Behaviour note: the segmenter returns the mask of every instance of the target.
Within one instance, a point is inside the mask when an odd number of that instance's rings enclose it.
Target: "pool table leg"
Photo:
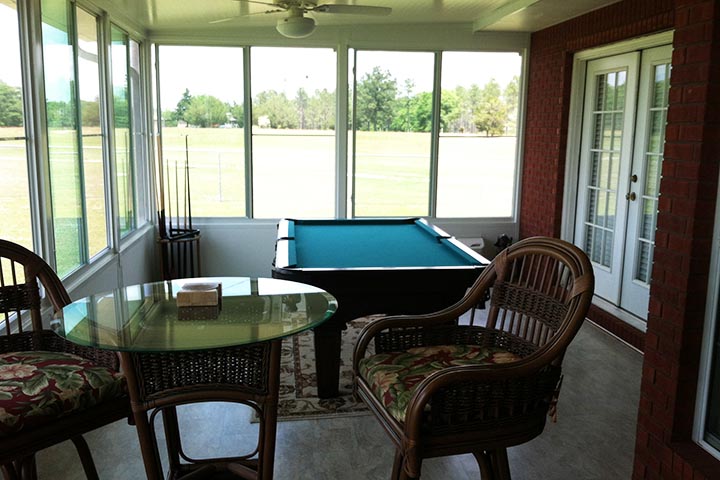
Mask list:
[[[338,396],[340,359],[341,347],[341,339],[342,331],[345,327],[345,322],[333,322],[329,324],[323,324],[314,330],[314,340],[318,396],[321,398],[332,398]]]

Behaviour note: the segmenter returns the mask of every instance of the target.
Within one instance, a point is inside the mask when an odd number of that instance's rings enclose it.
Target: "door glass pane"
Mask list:
[[[0,109],[0,164],[2,168],[0,176],[0,216],[3,220],[2,237],[6,239],[20,244],[33,250],[27,165],[26,135],[24,125],[22,87],[18,19],[15,0],[0,0],[0,66],[0,101],[3,105]]]
[[[432,103],[434,71],[434,54],[427,52],[400,52],[358,51],[356,56],[355,129],[354,190],[354,215],[362,217],[373,216],[423,216],[429,213],[430,162]]]
[[[121,237],[126,235],[135,228],[135,199],[134,176],[133,141],[131,134],[132,125],[129,78],[129,39],[126,33],[113,25],[111,29],[111,43],[112,91],[114,123],[114,156],[116,172],[119,226]]]
[[[103,162],[103,137],[100,120],[101,113],[99,100],[100,94],[97,23],[96,17],[76,7],[78,46],[77,62],[79,79],[78,84],[81,108],[81,121],[82,159],[86,215],[87,219],[89,256],[93,256],[107,247],[108,239],[106,218],[105,181]]]
[[[162,158],[165,215],[175,216],[173,226],[185,227],[176,218],[184,218],[183,212],[191,211],[193,217],[245,217],[246,209],[244,132],[243,48],[219,47],[161,46],[159,50],[159,90],[162,112]],[[187,206],[183,177],[186,161],[189,173],[190,200]]]
[[[654,243],[659,197],[659,187],[664,149],[665,131],[667,115],[670,69],[670,64],[655,65],[652,85],[651,104],[647,113],[648,117],[648,133],[645,152],[644,188],[640,197],[640,227],[637,239],[638,258],[635,269],[634,279],[649,285],[651,273],[651,260],[654,250]]]
[[[61,277],[65,276],[84,262],[85,252],[81,170],[78,134],[75,84],[76,84],[72,38],[69,33],[72,20],[68,2],[60,2],[52,0],[42,0],[42,30],[47,122],[52,208],[56,255],[56,270]]]
[[[594,262],[609,268],[612,259],[613,237],[617,205],[617,193],[620,162],[620,151],[622,143],[622,122],[624,107],[626,71],[618,71],[596,75],[594,92],[595,96],[591,136],[592,140],[591,158],[587,189],[588,204],[585,222],[587,226],[586,232],[593,230],[595,234],[586,238],[586,251]]]
[[[251,76],[253,107],[253,216],[257,218],[304,217],[331,218],[335,213],[335,105],[336,55],[332,49],[291,48],[258,48],[251,49]]]
[[[514,193],[517,121],[519,98],[519,79],[521,71],[521,55],[514,53],[442,52],[441,107],[441,130],[439,140],[437,210],[437,217],[508,217],[512,215]],[[416,112],[414,118],[418,118],[421,98],[430,103],[431,97],[406,97],[407,110]],[[486,65],[494,65],[491,70]]]
[[[715,340],[712,349],[712,362],[710,374],[707,403],[707,410],[704,437],[705,440],[716,449],[720,450],[720,328],[716,327]],[[716,324],[720,324],[716,317]]]

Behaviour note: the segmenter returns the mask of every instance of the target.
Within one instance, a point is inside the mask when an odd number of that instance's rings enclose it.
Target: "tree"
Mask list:
[[[441,93],[441,119],[440,117],[441,130],[445,132],[455,132],[459,130],[456,127],[457,121],[460,115],[458,96],[456,94],[456,90],[443,90]]]
[[[330,130],[335,128],[335,97],[334,92],[330,92],[326,89],[321,90],[316,90],[314,95],[309,99],[308,108],[308,128],[324,130]]]
[[[487,136],[491,136],[502,135],[505,131],[508,115],[507,105],[501,100],[501,91],[500,86],[495,79],[491,79],[481,90],[481,98],[474,116],[475,125],[479,131],[484,131]]]
[[[507,108],[508,116],[508,120],[506,128],[507,132],[515,133],[517,126],[518,107],[519,97],[519,80],[518,76],[514,76],[505,88],[503,92],[503,99]]]
[[[180,101],[178,101],[175,111],[176,117],[175,116],[176,121],[188,121],[185,117],[186,112],[189,107],[193,97],[189,94],[189,89],[186,88]]]
[[[71,102],[53,101],[48,101],[46,104],[47,119],[48,127],[55,128],[74,128],[75,124],[75,111],[74,106]],[[117,114],[117,106],[116,108],[116,116]]]
[[[470,133],[476,132],[474,117],[481,103],[482,95],[482,91],[476,84],[472,84],[469,88],[458,86],[453,90],[446,92],[442,92],[442,99],[441,108],[442,114],[441,119],[444,130],[453,132]]]
[[[185,119],[189,124],[204,128],[214,126],[225,123],[227,119],[227,108],[225,104],[215,97],[206,95],[199,95],[192,98],[185,112]]]
[[[412,109],[416,97],[412,97],[412,92],[416,84],[410,79],[406,79],[404,87],[405,87],[404,96],[400,98],[396,101],[396,112],[393,119],[392,129],[396,131],[412,131],[413,115]]]
[[[127,87],[123,85],[119,87],[114,88],[113,93],[113,107],[114,123],[116,128],[130,128],[130,114],[129,101],[127,95]]]
[[[259,118],[265,116],[269,119],[271,128],[284,129],[293,129],[298,127],[298,117],[296,108],[294,103],[283,93],[272,90],[261,92],[257,95],[253,103],[253,123],[257,125]]]
[[[306,115],[308,106],[309,98],[307,93],[302,87],[297,90],[295,99],[295,103],[297,110],[299,122],[299,129],[306,129]]]
[[[408,98],[399,100],[402,105],[403,114],[395,116],[395,120],[399,123],[393,123],[394,126],[398,126],[397,130],[417,132],[430,132],[432,127],[432,93],[428,92],[423,92]]]
[[[244,125],[244,105],[233,102],[232,105],[228,105],[228,110],[231,115],[235,120],[238,126],[242,128]]]
[[[175,110],[166,110],[162,112],[162,116],[163,126],[168,127],[176,127],[178,123],[177,114]]]
[[[15,127],[23,125],[23,112],[22,97],[20,88],[10,86],[0,80],[0,127]]]
[[[504,133],[508,115],[507,105],[501,100],[501,91],[500,86],[495,79],[491,79],[481,90],[480,100],[474,115],[474,119],[475,125],[479,131],[484,131],[487,136],[492,136],[501,135]]]
[[[519,79],[517,75],[515,75],[508,84],[505,88],[503,92],[503,98],[507,106],[509,112],[511,113],[517,110],[518,106],[519,96]]]
[[[100,126],[100,110],[99,101],[97,98],[93,101],[81,100],[81,115],[82,125],[85,126],[96,127]]]
[[[389,130],[392,121],[394,103],[397,93],[397,82],[391,75],[389,71],[381,71],[377,65],[370,73],[365,74],[357,86],[357,119],[359,130]]]

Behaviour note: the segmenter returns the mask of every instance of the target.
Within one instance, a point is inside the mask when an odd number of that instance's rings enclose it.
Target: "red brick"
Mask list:
[[[714,9],[714,2],[710,1],[706,1],[690,7],[689,12],[689,17],[688,19],[689,23],[695,23],[708,22],[713,19]]]

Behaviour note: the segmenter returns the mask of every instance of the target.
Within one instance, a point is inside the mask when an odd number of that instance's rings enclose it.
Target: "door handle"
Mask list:
[[[635,201],[637,197],[635,192],[630,192],[626,194],[625,199],[631,201]]]

